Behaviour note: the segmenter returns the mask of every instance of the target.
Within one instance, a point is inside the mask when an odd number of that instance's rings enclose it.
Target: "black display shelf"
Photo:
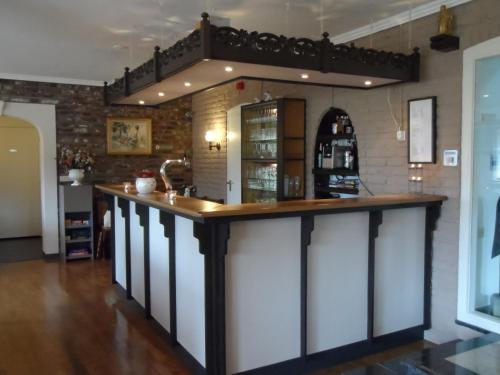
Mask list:
[[[348,169],[342,169],[338,168],[334,169],[320,168],[316,168],[312,170],[312,173],[316,175],[328,175],[349,176],[357,176],[358,174],[356,171]]]
[[[337,187],[328,187],[318,186],[314,188],[317,192],[328,193],[333,193],[354,194],[359,194],[359,189],[357,188],[351,188],[347,187],[343,188]]]

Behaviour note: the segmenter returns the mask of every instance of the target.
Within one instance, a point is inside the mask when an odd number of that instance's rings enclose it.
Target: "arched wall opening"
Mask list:
[[[0,103],[1,110],[0,115],[12,117],[25,121],[33,125],[37,130],[39,136],[40,148],[40,182],[41,205],[42,249],[45,255],[59,253],[58,236],[57,170],[56,145],[56,121],[55,106],[46,104],[4,102],[6,103]]]

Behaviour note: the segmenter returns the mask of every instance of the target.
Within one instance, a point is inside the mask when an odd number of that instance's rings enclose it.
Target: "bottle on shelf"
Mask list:
[[[326,143],[323,148],[323,160],[322,167],[328,169],[332,169],[333,167],[333,160],[332,149],[331,144]]]
[[[323,169],[323,145],[321,142],[319,146],[319,151],[317,157],[317,168],[321,169],[322,167]]]
[[[332,125],[332,134],[336,135],[341,133],[340,132],[339,126],[340,128],[339,122],[339,118],[337,115],[336,119]]]

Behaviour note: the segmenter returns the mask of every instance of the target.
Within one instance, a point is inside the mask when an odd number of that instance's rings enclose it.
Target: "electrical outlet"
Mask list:
[[[405,141],[405,131],[403,130],[398,130],[397,133],[397,140],[400,141]]]

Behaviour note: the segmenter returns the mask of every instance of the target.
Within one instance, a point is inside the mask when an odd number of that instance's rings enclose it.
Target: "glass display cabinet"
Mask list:
[[[285,200],[304,199],[305,189],[305,100],[286,98],[243,106],[241,110],[242,190],[242,203],[267,203]]]

